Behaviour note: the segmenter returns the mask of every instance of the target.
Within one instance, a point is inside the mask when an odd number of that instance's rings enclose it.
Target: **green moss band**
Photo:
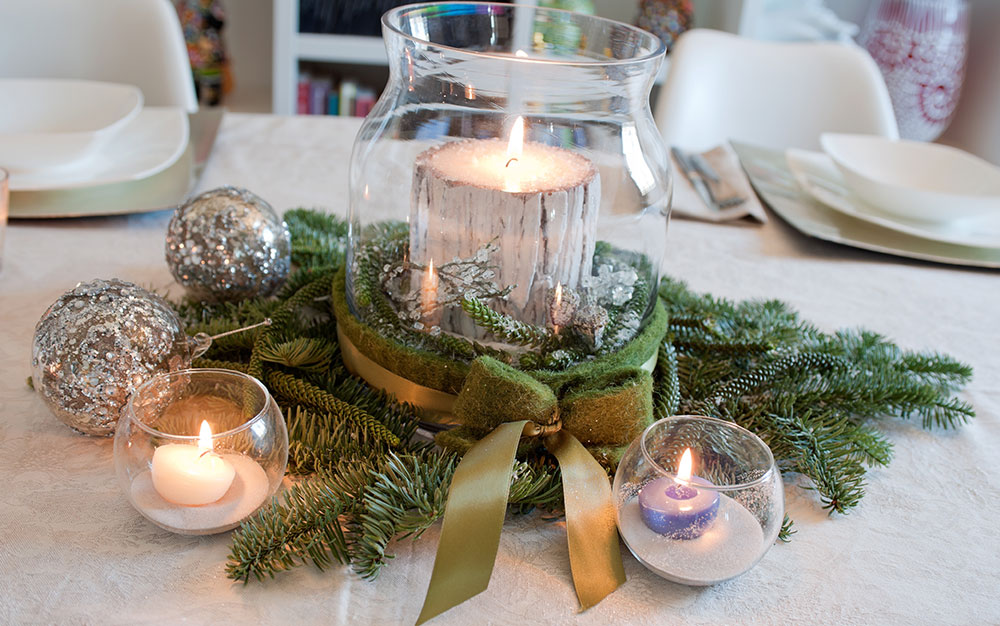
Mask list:
[[[383,336],[361,321],[350,311],[346,295],[346,272],[343,267],[334,278],[331,297],[340,330],[359,351],[378,365],[414,383],[447,393],[457,395],[461,390],[469,369],[469,364],[428,351],[406,346]],[[645,326],[636,337],[616,352],[578,364],[561,371],[541,370],[530,372],[533,377],[551,387],[556,394],[560,395],[574,385],[574,381],[590,380],[627,367],[641,367],[656,356],[659,345],[667,330],[668,315],[658,298],[653,311]]]

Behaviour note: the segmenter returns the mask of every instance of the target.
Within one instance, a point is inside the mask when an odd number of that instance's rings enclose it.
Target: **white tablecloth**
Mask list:
[[[776,219],[766,227],[672,222],[665,271],[699,289],[732,298],[760,297],[787,300],[823,329],[863,326],[886,334],[907,348],[940,349],[975,365],[975,379],[963,396],[975,405],[979,418],[956,432],[925,432],[916,425],[897,421],[888,426],[896,455],[890,467],[870,472],[867,496],[853,513],[828,517],[810,493],[788,487],[788,508],[798,531],[791,543],[774,547],[757,567],[736,580],[710,588],[689,588],[660,580],[625,553],[628,583],[591,610],[579,615],[571,584],[563,525],[531,516],[507,519],[490,590],[435,620],[433,624],[778,623],[1000,623],[1000,329],[1000,274],[900,260],[805,239]],[[33,325],[49,304],[79,281],[117,277],[160,289],[173,285],[162,254],[169,211],[137,216],[10,224],[0,279],[0,623],[413,623],[430,577],[439,528],[389,547],[396,556],[376,582],[365,582],[341,566],[322,573],[305,566],[266,583],[236,584],[224,577],[229,535],[200,538],[171,535],[147,522],[127,504],[114,475],[111,440],[79,436],[57,421],[25,385]],[[302,205],[346,214],[347,163],[357,120],[228,115],[200,186],[205,189],[224,184],[247,186],[281,209]]]

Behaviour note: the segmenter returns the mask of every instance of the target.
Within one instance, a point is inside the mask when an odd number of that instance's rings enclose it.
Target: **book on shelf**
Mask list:
[[[371,110],[374,106],[376,100],[374,90],[367,88],[360,88],[357,93],[353,114],[354,116],[361,117],[365,117]]]
[[[345,79],[340,82],[339,99],[339,115],[344,116],[351,116],[354,111],[355,100],[357,95],[358,87],[357,83],[351,79]]]
[[[360,84],[352,78],[340,79],[339,84],[332,78],[315,78],[304,72],[299,75],[296,113],[306,115],[332,115],[366,117],[373,108],[377,100],[376,89]]]
[[[297,91],[297,105],[296,110],[297,114],[308,114],[309,110],[310,90],[310,83],[311,83],[309,75],[303,73],[298,76]]]
[[[310,82],[310,96],[308,113],[311,115],[323,115],[327,114],[327,104],[328,96],[331,90],[331,80],[327,79],[318,79]]]

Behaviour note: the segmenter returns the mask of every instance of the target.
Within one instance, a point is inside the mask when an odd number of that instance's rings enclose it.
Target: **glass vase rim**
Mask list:
[[[402,5],[389,10],[382,15],[381,22],[383,26],[394,34],[407,40],[432,48],[477,58],[485,58],[518,63],[540,63],[550,65],[572,67],[585,67],[598,65],[611,66],[642,65],[666,57],[666,45],[659,37],[639,27],[605,17],[550,7],[514,3],[479,1],[457,1],[423,2]],[[638,56],[621,59],[612,58],[563,60],[554,58],[522,57],[492,52],[481,52],[434,42],[405,32],[391,20],[404,13],[441,5],[465,5],[488,6],[512,10],[522,9],[554,14],[567,14],[579,19],[590,20],[623,27],[653,42],[652,52]]]
[[[718,492],[738,491],[765,483],[777,469],[773,453],[768,445],[756,434],[732,422],[708,416],[696,415],[675,415],[658,420],[646,427],[640,437],[640,447],[643,457],[661,474],[672,479],[681,485]],[[668,471],[649,454],[646,444],[647,435],[656,427],[667,422],[689,420],[702,421],[726,428],[738,433],[747,435],[766,452],[766,456],[768,460],[768,469],[760,476],[750,481],[734,484],[717,485],[715,484],[707,485],[688,479],[679,479],[675,472]]]
[[[252,427],[254,423],[263,419],[268,411],[271,398],[270,393],[260,380],[243,372],[221,368],[187,368],[168,372],[158,373],[134,389],[130,395],[126,408],[128,418],[142,430],[153,436],[168,439],[187,442],[191,441],[198,442],[200,434],[190,435],[179,435],[163,432],[147,424],[143,421],[135,418],[134,403],[139,392],[156,380],[163,378],[170,378],[185,375],[210,373],[223,374],[245,379],[256,385],[263,392],[264,401],[261,410],[253,416],[234,428],[218,433],[212,433],[211,437],[213,441],[240,433]]]

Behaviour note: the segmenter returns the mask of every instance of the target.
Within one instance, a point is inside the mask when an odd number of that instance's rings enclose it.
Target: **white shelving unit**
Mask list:
[[[301,62],[322,62],[348,65],[352,64],[386,67],[388,62],[382,38],[365,36],[299,33],[299,0],[274,0],[273,39],[273,74],[272,107],[275,114],[289,115],[296,113],[298,76]],[[752,36],[755,20],[760,11],[763,0],[699,0],[696,4],[696,16],[697,24]],[[621,0],[603,0],[596,2],[598,15],[614,9],[603,5]],[[669,57],[662,67],[655,83],[660,84],[665,78],[669,63]],[[519,0],[519,4],[531,4],[534,0]]]
[[[387,66],[388,62],[383,42],[380,37],[299,33],[299,5],[298,0],[274,0],[274,32],[272,109],[275,114],[288,115],[296,113],[298,75],[300,62],[305,61],[382,66]]]

